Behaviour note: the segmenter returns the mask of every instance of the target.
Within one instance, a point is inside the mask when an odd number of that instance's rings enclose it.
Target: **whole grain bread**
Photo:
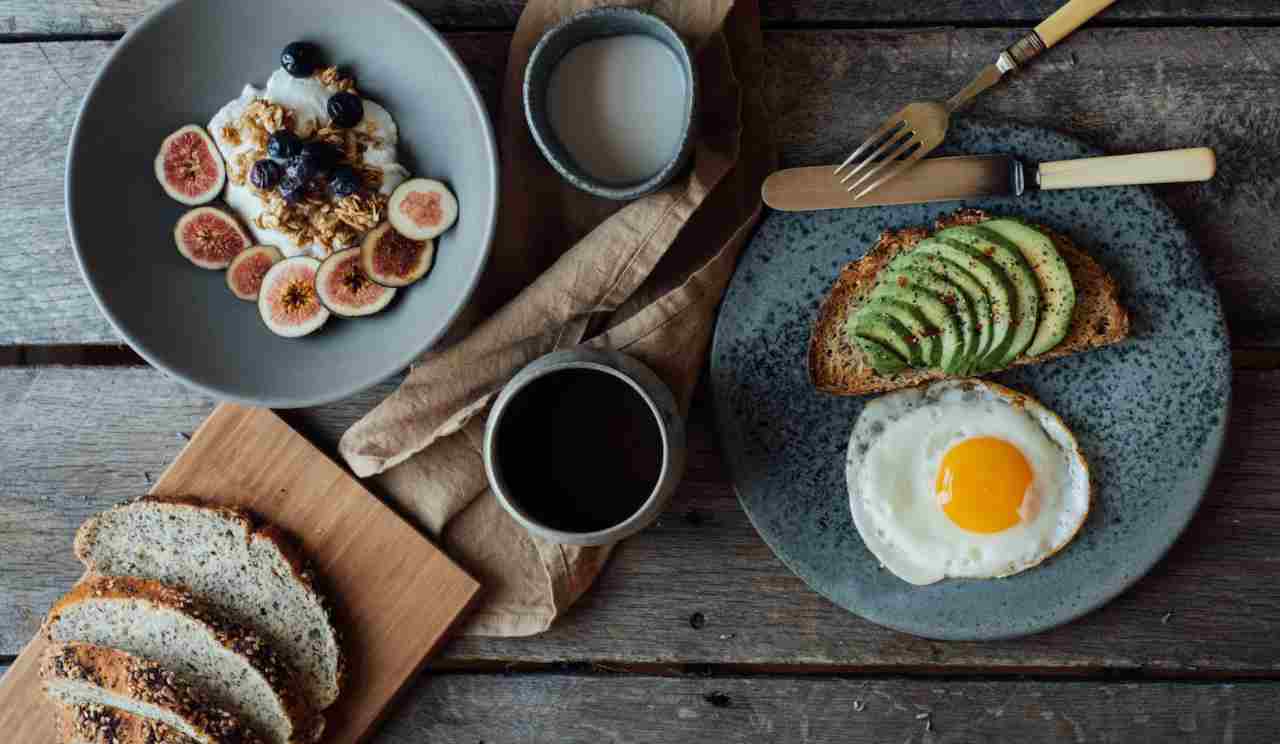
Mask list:
[[[43,630],[52,642],[83,642],[118,649],[174,671],[182,682],[203,692],[213,703],[232,712],[265,739],[276,744],[304,744],[318,740],[324,721],[301,694],[292,671],[256,633],[221,617],[183,590],[149,579],[89,575],[51,608]]]
[[[924,226],[885,231],[875,246],[863,257],[845,266],[821,306],[810,340],[808,352],[808,369],[811,383],[823,392],[847,396],[881,393],[948,377],[942,370],[907,368],[893,375],[881,375],[873,369],[863,353],[847,336],[846,327],[848,319],[868,298],[881,271],[899,254],[913,247],[933,233]],[[1067,336],[1053,349],[1041,355],[1016,359],[1012,365],[1032,364],[1120,342],[1129,335],[1129,315],[1119,301],[1116,283],[1101,266],[1065,236],[1043,227],[1037,227],[1051,238],[1068,266],[1076,291],[1076,304]],[[975,225],[990,218],[982,210],[964,209],[938,219],[935,230],[959,225]]]
[[[259,524],[248,511],[202,505],[188,500],[146,498],[111,509],[85,522],[76,535],[74,550],[87,569],[100,574],[143,577],[183,587],[227,617],[256,630],[296,671],[306,697],[317,711],[329,707],[339,694],[345,669],[340,636],[324,595],[317,588],[316,575],[290,540],[274,526]]]
[[[45,693],[56,701],[68,706],[104,706],[165,724],[200,744],[263,744],[262,740],[233,714],[212,704],[161,666],[118,650],[89,644],[72,643],[50,645],[42,659],[40,672]]]
[[[164,723],[137,715],[115,708],[95,704],[91,705],[59,705],[56,722],[62,744],[198,744],[197,740]]]

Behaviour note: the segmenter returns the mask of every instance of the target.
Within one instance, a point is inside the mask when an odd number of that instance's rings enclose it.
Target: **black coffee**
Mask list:
[[[497,467],[509,497],[531,518],[551,528],[569,532],[592,532],[615,526],[637,512],[655,489],[662,467],[662,442],[657,420],[648,405],[628,383],[608,373],[583,369],[573,369],[549,374],[530,383],[512,398],[496,430]]]

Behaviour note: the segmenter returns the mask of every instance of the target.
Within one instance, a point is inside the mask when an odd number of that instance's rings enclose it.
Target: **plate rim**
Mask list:
[[[475,81],[451,45],[423,16],[400,0],[378,0],[420,31],[427,40],[438,48],[463,81],[468,105],[475,110],[480,121],[489,177],[496,186],[492,206],[484,222],[478,265],[467,282],[460,301],[446,316],[438,332],[425,335],[404,354],[399,356],[393,369],[366,374],[332,392],[308,397],[296,396],[258,397],[231,392],[197,380],[182,370],[160,360],[159,355],[128,332],[104,300],[99,287],[88,271],[71,208],[73,153],[82,136],[85,111],[122,53],[136,38],[181,4],[200,0],[167,0],[134,24],[114,45],[79,102],[66,149],[63,173],[63,207],[65,224],[79,273],[95,304],[120,339],[154,368],[187,386],[219,400],[243,405],[287,409],[315,407],[350,398],[400,373],[445,336],[472,299],[492,256],[502,195],[502,181],[499,169],[500,157],[493,124]]]
[[[1023,623],[1019,628],[992,632],[949,632],[917,627],[885,618],[877,611],[848,606],[818,586],[817,578],[775,544],[744,501],[734,456],[727,445],[726,426],[730,421],[718,380],[715,351],[726,336],[724,312],[717,315],[709,350],[709,384],[711,389],[713,421],[734,494],[752,527],[778,560],[811,590],[838,608],[863,620],[888,629],[928,640],[949,641],[999,641],[1028,637],[1069,624],[1099,609],[1130,589],[1167,556],[1199,512],[1221,464],[1230,422],[1234,390],[1231,366],[1227,368],[1224,399],[1215,434],[1206,439],[1204,452],[1209,453],[1208,466],[1195,483],[1196,496],[1191,508],[1177,520],[1149,559],[1130,564],[1136,569],[1124,578],[1112,583],[1095,597],[1056,616],[1037,622]],[[1071,134],[1047,127],[978,117],[966,117],[963,124],[983,128],[1010,127],[1063,138],[1085,149],[1089,157],[1107,154],[1099,148]],[[1146,193],[1158,209],[1182,230],[1199,255],[1199,245],[1192,233],[1150,185],[1130,186]],[[1221,347],[1229,361],[1231,352],[1230,331],[1223,312],[1220,317]],[[1206,277],[1221,310],[1221,292],[1202,260],[1198,268]],[[769,208],[756,228],[757,232],[769,214],[778,211]],[[739,272],[735,269],[729,288]]]

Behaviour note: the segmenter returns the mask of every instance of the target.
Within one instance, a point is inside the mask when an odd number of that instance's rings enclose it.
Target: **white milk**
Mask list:
[[[661,41],[643,34],[628,34],[586,42],[569,51],[551,73],[547,94],[549,121],[560,141],[579,166],[596,179],[614,184],[633,184],[650,178],[677,155],[685,116],[687,91],[679,57]]]

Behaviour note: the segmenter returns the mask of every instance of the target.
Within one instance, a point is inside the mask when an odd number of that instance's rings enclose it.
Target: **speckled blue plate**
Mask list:
[[[1149,570],[1169,548],[1199,505],[1222,448],[1230,393],[1229,344],[1219,296],[1188,233],[1148,188],[1125,187],[924,205],[768,215],[745,253],[723,305],[712,350],[712,382],[719,429],[738,495],[753,524],[782,561],[819,593],[870,621],[919,636],[957,640],[998,639],[1034,633],[1069,621],[1109,601]],[[993,379],[1037,397],[1072,427],[1089,461],[1094,483],[1094,504],[1082,532],[1063,551],[1033,570],[1002,580],[948,580],[922,588],[910,585],[882,569],[859,537],[850,514],[843,467],[849,433],[866,399],[819,394],[808,385],[805,358],[810,329],[821,300],[844,264],[865,254],[883,229],[925,224],[963,205],[1028,218],[1068,234],[1113,274],[1132,317],[1132,337],[1120,345],[998,375]],[[1016,126],[957,121],[948,137],[947,153],[1011,153],[1029,163],[1100,155],[1097,150],[1053,131]]]

